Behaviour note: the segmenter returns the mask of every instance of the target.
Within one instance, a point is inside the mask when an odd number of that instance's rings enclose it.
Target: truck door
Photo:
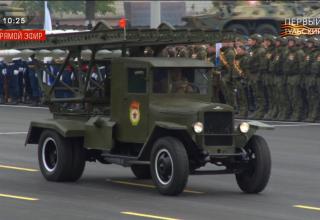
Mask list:
[[[140,143],[144,143],[147,137],[148,133],[148,118],[149,114],[148,89],[148,69],[145,67],[133,66],[135,67],[127,67],[127,83],[123,83],[126,87],[126,91],[123,97],[123,107],[121,108],[122,114],[121,114],[119,134],[118,136],[121,140],[125,142]]]

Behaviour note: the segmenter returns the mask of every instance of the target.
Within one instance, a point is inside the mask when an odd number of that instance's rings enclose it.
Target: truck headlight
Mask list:
[[[203,130],[203,123],[199,122],[196,122],[193,126],[194,132],[197,133],[201,133]]]
[[[247,133],[249,131],[250,127],[249,123],[245,122],[242,122],[239,126],[240,131],[243,133]]]

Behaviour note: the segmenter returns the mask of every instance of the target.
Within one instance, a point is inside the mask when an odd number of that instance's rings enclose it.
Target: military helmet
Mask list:
[[[316,37],[311,37],[307,39],[308,44],[309,42],[314,44],[314,46],[319,46],[319,42],[320,43],[318,38]]]
[[[288,42],[291,41],[293,41],[295,43],[299,43],[299,38],[295,36],[287,36]]]
[[[256,40],[257,43],[261,43],[263,41],[263,37],[259,34],[252,34],[254,35],[250,35],[249,39]]]
[[[299,37],[295,37],[297,38],[297,42],[295,42],[299,45],[305,45],[308,41],[308,40],[305,36],[301,36]]]
[[[285,37],[278,36],[277,38],[276,36],[276,41],[279,41],[281,46],[283,46],[287,44],[288,43],[288,39],[289,38]]]
[[[264,34],[264,38],[263,36],[264,40],[268,40],[269,41],[273,44],[274,44],[277,38],[274,36],[270,34],[266,34],[265,36]]]

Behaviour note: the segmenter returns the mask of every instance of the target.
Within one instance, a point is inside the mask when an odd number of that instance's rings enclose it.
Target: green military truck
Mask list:
[[[228,33],[199,30],[195,31],[162,29],[144,30],[127,30],[126,39],[122,30],[102,30],[98,28],[91,32],[88,32],[48,36],[46,42],[33,42],[21,44],[12,42],[0,47],[13,47],[18,49],[63,48],[70,50],[52,86],[43,85],[46,92],[45,100],[53,114],[51,119],[35,121],[31,122],[25,144],[38,144],[38,155],[41,172],[48,181],[76,181],[81,177],[87,161],[98,161],[104,164],[118,164],[130,168],[137,178],[151,178],[161,194],[168,195],[179,195],[187,185],[188,175],[234,174],[241,190],[247,193],[260,193],[266,186],[270,177],[271,161],[268,145],[262,137],[255,134],[258,129],[272,129],[268,125],[254,121],[242,122],[235,120],[233,108],[227,105],[212,102],[212,79],[213,65],[205,61],[183,58],[151,57],[140,57],[146,44],[157,52],[168,45],[205,42],[215,42],[219,39],[232,40],[234,36]],[[85,48],[90,48],[92,52],[87,71],[81,70],[81,59],[74,65],[77,69],[77,86],[59,85],[62,69],[76,57],[80,58],[80,52]],[[101,48],[110,49],[123,48],[122,57],[101,59],[97,60],[96,55]],[[54,93],[60,89],[72,91],[73,96],[68,98],[57,98]],[[92,80],[91,75],[95,65],[107,69],[104,73],[98,72],[98,77]],[[220,168],[214,170],[198,170],[210,162]]]

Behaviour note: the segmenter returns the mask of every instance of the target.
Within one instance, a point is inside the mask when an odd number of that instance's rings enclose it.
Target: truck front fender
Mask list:
[[[240,132],[238,128],[237,133],[239,134],[235,136],[235,139],[236,147],[241,148],[245,147],[247,143],[254,134],[260,129],[269,130],[273,130],[274,128],[275,127],[258,121],[247,121],[247,122],[250,126],[248,133],[244,133],[246,134]]]
[[[170,136],[177,137],[184,145],[186,149],[189,156],[196,155],[195,151],[198,149],[191,136],[189,132],[188,131],[188,127],[184,125],[181,125],[176,123],[157,121],[154,125],[152,131],[146,141],[141,150],[139,154],[139,160],[149,160],[149,159],[154,142],[159,138],[166,136]]]
[[[84,136],[85,128],[85,122],[77,121],[73,120],[55,119],[56,120],[50,119],[46,119],[48,120],[38,121],[32,121],[30,124],[27,136],[25,143],[25,145],[30,144],[37,144],[39,140],[41,134],[44,129],[50,129],[55,131],[64,137],[82,137]]]

